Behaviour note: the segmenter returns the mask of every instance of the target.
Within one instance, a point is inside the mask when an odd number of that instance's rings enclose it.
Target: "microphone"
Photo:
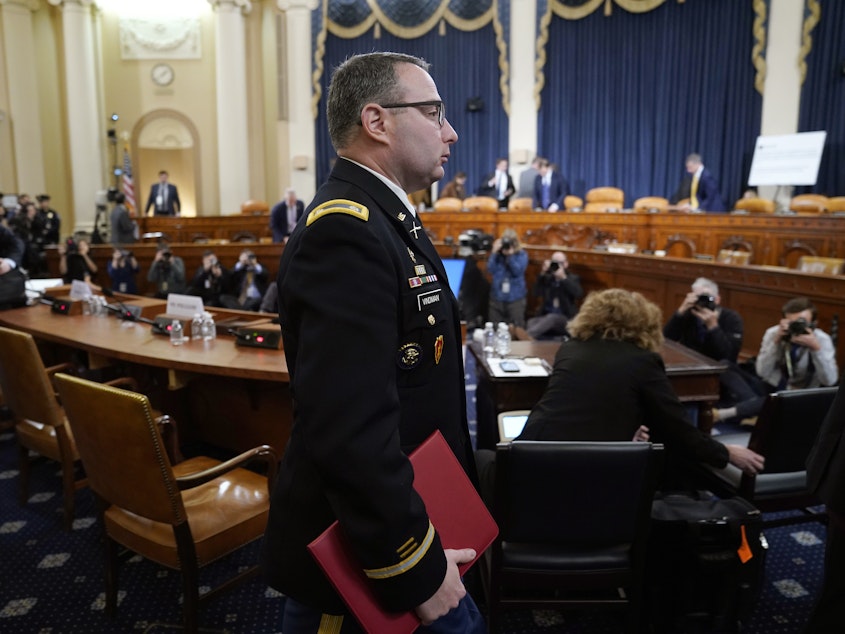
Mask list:
[[[145,323],[149,325],[153,325],[156,323],[152,320],[138,315],[137,316],[115,295],[111,288],[101,287],[102,294],[112,299],[120,306],[118,308],[106,303],[107,308],[117,313],[122,320]]]

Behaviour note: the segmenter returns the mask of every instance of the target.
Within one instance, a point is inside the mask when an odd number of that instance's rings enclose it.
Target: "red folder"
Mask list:
[[[414,487],[425,503],[428,515],[440,538],[444,548],[473,548],[478,552],[475,560],[459,565],[462,575],[472,566],[492,542],[498,533],[498,527],[455,456],[439,431],[436,431],[409,456],[415,472]],[[385,611],[380,605],[361,567],[356,561],[344,537],[337,520],[307,547],[357,620],[366,632],[389,632],[393,634],[410,634],[421,624],[415,612],[395,613]]]

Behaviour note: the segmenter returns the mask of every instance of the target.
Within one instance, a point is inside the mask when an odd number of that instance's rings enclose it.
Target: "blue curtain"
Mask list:
[[[813,41],[812,49],[807,57],[807,75],[802,89],[799,118],[799,131],[827,130],[827,136],[816,186],[800,190],[832,196],[845,196],[845,3],[840,0],[820,0],[821,13],[819,22],[811,34]]]
[[[317,164],[317,185],[321,184],[328,175],[335,154],[328,136],[325,108],[331,72],[350,55],[378,50],[393,51],[420,56],[432,64],[431,73],[446,104],[447,118],[458,133],[458,141],[453,147],[450,159],[445,168],[444,185],[458,170],[468,173],[468,189],[474,189],[485,173],[491,171],[497,156],[508,156],[508,118],[503,108],[499,82],[498,54],[492,24],[472,32],[466,32],[447,27],[446,36],[438,35],[436,29],[422,37],[408,40],[395,37],[383,30],[380,39],[373,38],[372,31],[352,40],[344,39],[328,34],[322,82],[323,92],[316,124]],[[479,97],[484,106],[478,111],[468,111],[467,101]]]
[[[617,8],[607,18],[600,10],[577,22],[554,18],[550,24],[544,87],[538,122],[538,153],[559,164],[575,194],[581,195],[594,186],[616,186],[625,190],[627,206],[643,195],[671,196],[684,174],[684,157],[696,151],[719,181],[722,194],[729,208],[739,198],[746,181],[755,141],[759,133],[762,101],[754,86],[752,23],[754,15],[751,2],[735,0],[688,0],[682,4],[668,2],[648,13],[632,14]]]

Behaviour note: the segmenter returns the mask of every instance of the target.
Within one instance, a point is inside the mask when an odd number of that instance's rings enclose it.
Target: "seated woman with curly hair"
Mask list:
[[[653,441],[665,444],[668,455],[680,464],[694,460],[723,468],[728,461],[747,473],[756,474],[763,466],[764,458],[744,446],[721,444],[697,429],[685,417],[684,408],[670,384],[659,352],[663,343],[661,310],[641,294],[620,289],[609,289],[588,295],[578,314],[567,326],[572,339],[562,344],[557,354],[547,389],[532,411],[518,440],[620,441],[649,438]]]

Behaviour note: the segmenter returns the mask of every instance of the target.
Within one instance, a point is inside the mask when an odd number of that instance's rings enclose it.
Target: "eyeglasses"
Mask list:
[[[409,107],[436,107],[437,121],[440,127],[442,127],[445,121],[445,105],[443,101],[435,100],[428,101],[405,103],[397,103],[380,105],[382,108],[389,109]]]

